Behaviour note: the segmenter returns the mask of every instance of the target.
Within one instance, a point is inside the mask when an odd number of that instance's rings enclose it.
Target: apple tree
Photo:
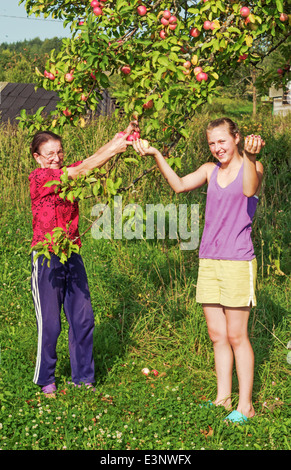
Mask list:
[[[286,41],[290,33],[291,16],[287,10],[287,1],[279,0],[240,1],[236,0],[169,1],[165,0],[102,0],[73,1],[61,0],[22,0],[29,14],[52,16],[63,20],[71,25],[72,36],[64,40],[62,50],[58,54],[52,53],[45,70],[37,70],[38,84],[47,89],[56,90],[61,98],[57,113],[51,115],[51,126],[59,129],[67,123],[77,126],[88,109],[94,112],[102,90],[110,86],[110,75],[119,74],[124,84],[114,94],[129,119],[134,114],[143,117],[143,134],[154,140],[162,127],[167,130],[162,134],[167,142],[175,135],[187,137],[185,122],[193,117],[196,109],[206,102],[210,102],[217,93],[218,86],[229,82],[230,76],[243,63],[252,63],[255,67],[269,51]],[[288,80],[289,64],[286,58],[286,63],[281,66],[284,71],[279,78],[283,83]]]
[[[173,147],[180,138],[187,138],[187,122],[193,118],[197,109],[206,102],[211,103],[221,86],[228,84],[232,74],[244,63],[257,67],[266,55],[287,41],[290,34],[291,16],[287,9],[288,0],[115,0],[21,0],[29,14],[49,16],[62,20],[71,27],[71,37],[64,39],[60,53],[52,52],[44,70],[37,70],[38,84],[46,89],[57,91],[61,100],[56,111],[47,118],[46,126],[60,133],[65,125],[81,126],[88,110],[94,112],[103,90],[110,86],[111,78],[117,75],[121,84],[115,91],[115,96],[127,119],[138,118],[141,124],[142,137],[154,142],[158,140],[169,144],[167,148]],[[32,130],[43,125],[42,116],[30,117],[23,113],[20,124]],[[290,65],[286,56],[286,63],[282,64],[283,73],[277,78],[283,86],[290,76]]]
[[[58,91],[61,101],[51,125],[60,128],[67,123],[77,126],[88,108],[94,111],[102,89],[110,87],[110,75],[119,74],[125,84],[115,94],[126,115],[130,117],[134,114],[144,117],[143,133],[153,140],[161,128],[167,128],[164,137],[168,141],[174,134],[186,136],[185,122],[193,117],[197,108],[206,102],[210,102],[217,92],[218,86],[227,83],[232,73],[242,62],[257,65],[262,59],[262,46],[264,55],[287,39],[290,34],[291,15],[286,12],[288,1],[278,0],[239,1],[204,0],[200,1],[134,0],[73,1],[61,0],[22,0],[29,14],[52,16],[63,20],[71,25],[72,36],[64,40],[61,52],[57,54],[52,53],[45,70],[37,71],[39,84],[45,88]],[[286,82],[289,70],[287,60],[283,68],[286,72],[279,77],[282,82]]]

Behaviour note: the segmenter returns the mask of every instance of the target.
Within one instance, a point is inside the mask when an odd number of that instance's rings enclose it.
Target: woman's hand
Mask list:
[[[117,133],[109,143],[111,149],[114,154],[122,153],[127,150],[128,145],[132,145],[132,141],[127,141],[128,136],[134,132],[139,132],[139,130],[138,121],[131,121],[127,128],[123,131]]]
[[[124,132],[129,135],[130,134],[134,132],[140,132],[139,125],[138,126],[138,121],[136,120],[132,121],[131,121],[127,127]]]

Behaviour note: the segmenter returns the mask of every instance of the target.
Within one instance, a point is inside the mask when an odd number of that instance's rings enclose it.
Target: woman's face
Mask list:
[[[238,144],[240,139],[238,133],[234,138],[230,132],[227,123],[207,131],[207,138],[209,147],[212,154],[215,158],[223,164],[228,163],[232,160],[233,157],[238,157],[239,155],[237,144]]]
[[[38,152],[34,153],[34,157],[39,164],[40,164],[41,168],[59,169],[62,167],[64,155],[63,152],[61,141],[52,139],[40,145]]]

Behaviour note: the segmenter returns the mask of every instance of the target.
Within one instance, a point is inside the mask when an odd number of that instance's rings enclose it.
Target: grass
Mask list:
[[[2,166],[1,191],[1,262],[0,283],[1,287],[0,314],[0,448],[4,450],[189,450],[290,450],[290,366],[286,360],[287,344],[290,339],[289,282],[290,267],[288,246],[290,213],[288,204],[289,188],[288,178],[290,147],[290,120],[261,116],[255,122],[243,114],[238,120],[244,132],[262,133],[268,142],[261,158],[265,168],[264,186],[254,226],[254,240],[259,266],[258,291],[258,307],[251,312],[249,331],[255,354],[254,404],[257,415],[244,426],[226,425],[223,420],[226,411],[222,408],[199,408],[199,402],[215,398],[216,384],[213,355],[201,307],[194,302],[198,257],[197,251],[180,251],[177,243],[171,240],[94,240],[89,232],[84,236],[82,254],[87,270],[96,322],[94,341],[94,355],[96,367],[96,392],[69,386],[70,374],[66,322],[63,315],[63,327],[58,343],[57,383],[58,391],[56,399],[46,399],[32,382],[37,347],[36,324],[30,289],[30,259],[28,254],[32,232],[27,176],[34,167],[26,149],[27,141],[25,134],[11,127],[2,127],[0,142],[0,155]],[[152,172],[138,182],[133,191],[124,194],[124,203],[198,203],[203,227],[203,208],[205,204],[205,187],[200,191],[178,196],[174,195],[158,172]],[[76,160],[83,154],[88,155],[116,131],[117,122],[101,119],[87,129],[66,131],[64,138],[68,161]],[[202,131],[210,117],[207,113],[191,124],[189,141],[178,148],[177,153],[183,154],[181,175],[200,164],[208,153]],[[129,183],[153,163],[142,159],[137,165],[119,163],[118,172]],[[81,230],[87,228],[93,201],[81,202]],[[159,376],[144,376],[140,371],[145,367],[158,370]],[[235,407],[238,397],[238,383],[234,372],[233,401]]]

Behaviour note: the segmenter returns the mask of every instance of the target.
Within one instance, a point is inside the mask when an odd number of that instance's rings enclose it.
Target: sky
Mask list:
[[[11,43],[20,41],[33,39],[39,37],[41,40],[48,39],[55,37],[70,37],[70,30],[67,26],[66,30],[60,20],[52,20],[51,18],[41,19],[32,15],[29,18],[22,3],[19,7],[19,0],[0,0],[0,43]]]

